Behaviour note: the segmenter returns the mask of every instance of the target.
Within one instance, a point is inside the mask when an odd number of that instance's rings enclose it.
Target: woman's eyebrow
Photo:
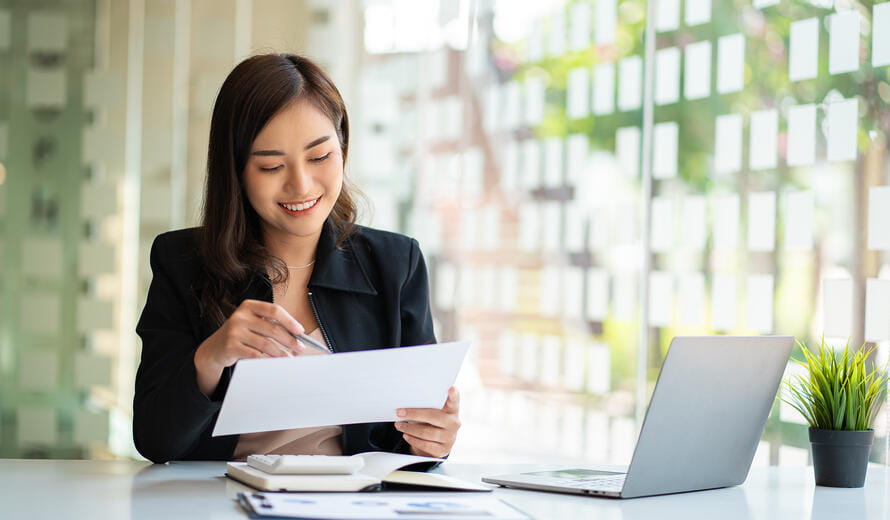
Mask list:
[[[304,150],[308,150],[330,139],[331,137],[330,135],[326,135],[316,139],[311,142],[304,147]]]
[[[258,150],[251,152],[250,156],[282,156],[286,155],[283,151],[277,150]],[[326,135],[318,138],[314,140],[305,146],[303,150],[308,150],[329,140],[331,137],[330,135]]]

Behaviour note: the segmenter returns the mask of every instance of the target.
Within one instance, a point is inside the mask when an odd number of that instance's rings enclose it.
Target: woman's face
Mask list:
[[[341,190],[343,179],[343,161],[339,139],[331,120],[308,101],[301,98],[274,116],[261,131],[253,142],[244,172],[244,183],[248,200],[261,219],[263,230],[267,238],[309,237],[319,235],[324,222],[332,210]]]

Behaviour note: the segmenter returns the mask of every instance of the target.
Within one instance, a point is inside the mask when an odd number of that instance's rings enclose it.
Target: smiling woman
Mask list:
[[[253,453],[351,454],[364,451],[391,451],[443,457],[450,452],[459,427],[459,394],[452,388],[443,409],[399,409],[403,422],[328,426],[230,436],[210,437],[235,364],[239,359],[311,355],[434,343],[426,266],[415,239],[357,225],[352,191],[344,176],[349,134],[345,105],[329,77],[313,62],[295,55],[260,55],[245,60],[232,71],[223,84],[215,104],[211,125],[202,227],[165,233],[155,239],[151,254],[153,278],[137,332],[143,340],[142,360],[137,374],[134,403],[134,441],[139,452],[154,462],[188,459],[242,459]],[[309,349],[296,337],[306,333],[329,350]]]

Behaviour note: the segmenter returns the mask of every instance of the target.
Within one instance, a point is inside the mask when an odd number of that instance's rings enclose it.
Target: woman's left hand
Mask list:
[[[422,408],[409,408],[397,410],[397,415],[404,420],[395,423],[395,428],[403,433],[403,437],[411,447],[411,452],[416,455],[440,458],[450,454],[456,438],[457,432],[461,425],[459,415],[460,394],[455,387],[450,387],[446,401],[442,409]]]

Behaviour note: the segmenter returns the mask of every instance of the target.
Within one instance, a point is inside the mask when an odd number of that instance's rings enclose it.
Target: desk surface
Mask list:
[[[250,489],[223,477],[225,466],[220,462],[185,462],[159,466],[143,462],[111,461],[0,460],[0,514],[3,518],[132,519],[178,518],[223,520],[247,518],[232,499],[237,492]],[[583,518],[616,520],[657,518],[662,519],[717,518],[721,520],[761,519],[890,519],[890,467],[871,466],[864,489],[840,489],[815,487],[811,468],[754,468],[743,486],[700,492],[626,500],[606,499],[496,488],[494,494],[538,519],[561,519]],[[541,466],[504,465],[492,466],[447,463],[440,469],[443,473],[475,481],[482,476],[545,468]]]

